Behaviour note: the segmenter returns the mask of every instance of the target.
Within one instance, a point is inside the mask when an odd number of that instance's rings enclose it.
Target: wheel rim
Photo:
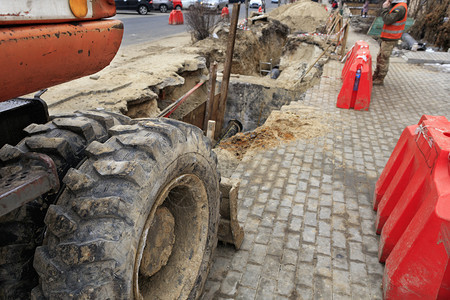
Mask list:
[[[164,5],[163,4],[160,8],[160,11],[163,13],[167,12],[167,7]]]
[[[144,6],[140,6],[139,11],[140,14],[147,14],[148,11],[146,7]]]
[[[208,234],[209,214],[208,198],[204,184],[198,177],[192,174],[187,174],[178,177],[169,183],[163,190],[153,206],[141,235],[134,270],[133,283],[135,299],[184,299],[188,297],[195,284],[200,267],[203,261]],[[170,225],[170,221],[166,222],[167,226],[163,225],[157,226],[160,231],[152,236],[153,221],[158,218],[158,213],[162,210],[169,211],[174,220],[174,226]],[[156,267],[149,272],[140,272],[147,267],[145,259],[157,252],[162,254],[157,258]],[[172,249],[170,238],[161,243],[153,242],[163,240],[171,230],[171,226],[175,237]],[[148,241],[152,245],[159,244],[164,246],[155,251],[146,246]],[[169,220],[170,216],[165,211],[163,220]],[[155,268],[159,270],[149,277],[147,275],[152,273]]]

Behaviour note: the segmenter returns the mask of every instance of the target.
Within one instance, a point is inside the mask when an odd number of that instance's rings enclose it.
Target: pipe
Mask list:
[[[169,117],[183,102],[205,82],[205,80],[201,80],[201,81],[185,94],[176,101],[164,109],[158,116],[159,117]]]

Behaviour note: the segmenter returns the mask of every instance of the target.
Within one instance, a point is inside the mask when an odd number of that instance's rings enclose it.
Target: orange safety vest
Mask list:
[[[396,40],[400,39],[404,30],[407,18],[407,4],[405,3],[399,3],[393,7],[390,11],[389,13],[390,13],[396,8],[402,5],[405,9],[405,14],[404,18],[390,25],[388,25],[384,24],[382,30],[381,34],[381,38],[384,38],[392,40]]]

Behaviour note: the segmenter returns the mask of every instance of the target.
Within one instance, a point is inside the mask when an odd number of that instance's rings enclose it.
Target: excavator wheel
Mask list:
[[[69,168],[77,166],[84,157],[84,150],[91,141],[105,141],[109,137],[108,129],[116,125],[130,123],[131,119],[118,114],[101,111],[86,111],[73,114],[53,116],[53,120],[45,124],[32,124],[24,129],[29,135],[15,146],[6,145],[0,149],[0,179],[11,174],[19,173],[24,166],[20,158],[21,153],[32,152],[42,153],[50,156],[55,163],[61,181]],[[30,297],[30,292],[38,283],[38,277],[32,266],[35,248],[42,244],[45,226],[44,219],[48,206],[55,201],[56,195],[42,195],[42,196],[0,217],[0,299],[26,299]]]
[[[105,143],[92,142],[86,149],[89,158],[77,169],[71,169],[63,180],[66,186],[56,204],[50,206],[45,219],[47,230],[44,245],[37,248],[33,265],[40,276],[40,286],[33,290],[32,297],[58,299],[74,298],[87,299],[195,299],[200,297],[211,263],[212,256],[216,246],[219,215],[219,176],[217,170],[217,159],[201,130],[185,123],[167,119],[149,119],[133,125],[116,126],[111,129],[112,137]]]

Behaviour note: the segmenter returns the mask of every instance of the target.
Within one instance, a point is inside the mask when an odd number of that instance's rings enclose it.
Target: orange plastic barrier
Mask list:
[[[349,69],[353,64],[354,60],[356,57],[356,51],[357,53],[360,49],[367,50],[370,54],[368,43],[362,40],[355,42],[355,45],[350,49],[346,55],[347,59],[343,69],[342,68],[341,76],[341,80],[343,81]]]
[[[449,266],[450,248],[450,123],[445,117],[423,115],[418,125],[408,126],[403,132],[375,187],[374,200],[374,208],[377,212],[376,231],[381,234],[378,254],[380,262],[385,262],[385,270],[383,280],[384,299],[450,299],[450,270]]]
[[[350,57],[344,67],[342,74],[344,74],[343,78],[343,84],[338,97],[336,106],[339,108],[343,108],[347,109],[352,108],[356,110],[368,110],[369,108],[372,88],[372,58],[368,47],[363,47],[357,43],[354,46],[355,51],[351,53]]]
[[[173,10],[172,10],[169,16],[169,25],[182,25],[184,22],[184,18],[182,13],[181,10],[175,9]]]

